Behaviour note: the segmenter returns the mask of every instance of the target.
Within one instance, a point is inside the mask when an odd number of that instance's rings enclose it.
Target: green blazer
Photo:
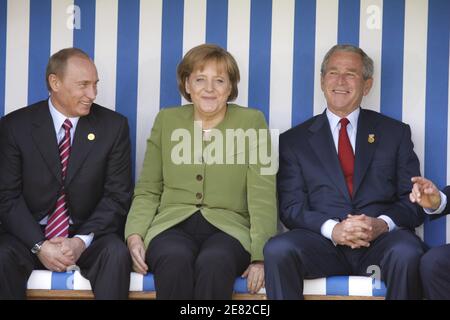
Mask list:
[[[270,150],[270,138],[264,137],[257,140],[247,139],[244,148],[238,148],[237,141],[234,145],[228,144],[232,139],[226,139],[227,129],[243,129],[242,133],[249,129],[268,129],[264,117],[260,111],[229,104],[224,120],[218,125],[211,141],[202,141],[200,127],[194,130],[194,109],[193,104],[161,110],[155,120],[150,137],[147,142],[147,148],[141,175],[135,188],[132,205],[126,223],[125,234],[126,238],[135,233],[143,237],[146,248],[154,237],[163,231],[183,221],[199,210],[207,221],[226,233],[237,239],[250,254],[252,261],[263,260],[263,248],[267,240],[276,233],[277,219],[275,172],[269,175],[261,175],[261,168],[270,166],[261,164],[259,154],[257,160],[248,157],[258,149]],[[216,134],[220,132],[224,138],[223,148],[218,147]],[[200,143],[193,142],[195,130]],[[189,135],[193,139],[180,138]]]

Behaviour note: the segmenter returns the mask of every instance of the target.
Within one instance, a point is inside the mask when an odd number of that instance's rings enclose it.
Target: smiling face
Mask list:
[[[51,87],[51,98],[55,108],[67,117],[78,117],[88,115],[90,111],[91,106],[95,99],[97,94],[97,89],[98,77],[96,68],[94,64],[91,60],[84,57],[77,56],[73,56],[68,59],[63,73],[59,75],[53,74],[49,75],[49,84]]]
[[[321,78],[321,88],[325,96],[329,110],[340,117],[345,117],[359,107],[363,97],[368,94],[372,86],[373,80],[372,78],[364,80],[363,75],[363,64],[362,57],[358,54],[353,52],[337,51],[330,56],[324,73]]]
[[[210,61],[205,63],[204,67],[202,69],[196,68],[189,76],[186,81],[185,87],[194,105],[196,114],[198,115],[200,119],[210,119],[223,117],[226,111],[227,102],[231,92],[232,86],[228,75],[225,66],[222,66],[215,61]]]

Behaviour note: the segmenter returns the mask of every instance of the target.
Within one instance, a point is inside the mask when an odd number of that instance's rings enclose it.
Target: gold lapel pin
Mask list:
[[[93,133],[89,133],[87,137],[89,141],[90,140],[91,141],[95,140],[95,134]]]
[[[369,134],[368,137],[368,143],[372,144],[373,143],[375,142],[375,135],[373,134]]]

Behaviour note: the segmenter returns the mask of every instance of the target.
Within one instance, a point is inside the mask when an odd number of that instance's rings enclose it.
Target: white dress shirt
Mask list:
[[[353,152],[355,152],[355,148],[357,131],[358,120],[360,112],[360,108],[358,108],[355,110],[346,117],[349,121],[349,124],[347,126],[347,131],[350,142],[352,146]],[[326,113],[328,119],[336,150],[337,153],[338,151],[339,131],[341,126],[340,122],[341,118],[333,113],[327,108]],[[332,232],[334,228],[339,222],[331,219],[328,219],[321,227],[321,234],[325,237],[331,240],[336,245],[332,239]],[[385,215],[381,215],[377,218],[383,219],[387,224],[390,232],[391,231],[395,230],[397,227],[390,217]]]
[[[48,99],[49,109],[54,125],[55,131],[58,144],[64,138],[65,132],[62,126],[65,120],[68,119],[72,122],[72,127],[70,130],[71,141],[71,145],[72,145],[76,128],[79,118],[80,117],[71,118],[64,115],[57,110],[52,103],[51,98]],[[90,245],[94,237],[93,233],[87,235],[74,235],[81,239],[85,243],[86,249]],[[40,221],[40,225],[46,225],[49,218],[50,214],[49,214]],[[69,218],[69,224],[73,224],[72,220]]]

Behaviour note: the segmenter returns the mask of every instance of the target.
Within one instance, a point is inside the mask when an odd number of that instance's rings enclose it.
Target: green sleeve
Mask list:
[[[271,149],[270,133],[267,127],[263,114],[260,111],[255,119],[255,127],[259,131],[257,143],[251,146],[250,152],[254,151],[257,144],[258,154],[258,160],[256,164],[249,164],[247,175],[247,199],[250,218],[251,257],[251,261],[264,261],[263,248],[268,239],[276,233],[277,223],[276,188],[276,177],[277,163],[272,163],[273,170],[268,170],[271,165],[261,158],[261,151],[266,154],[265,149],[270,155]],[[276,157],[272,157],[271,159],[276,162]],[[265,131],[265,135],[260,133]],[[265,168],[267,171],[260,170]]]

